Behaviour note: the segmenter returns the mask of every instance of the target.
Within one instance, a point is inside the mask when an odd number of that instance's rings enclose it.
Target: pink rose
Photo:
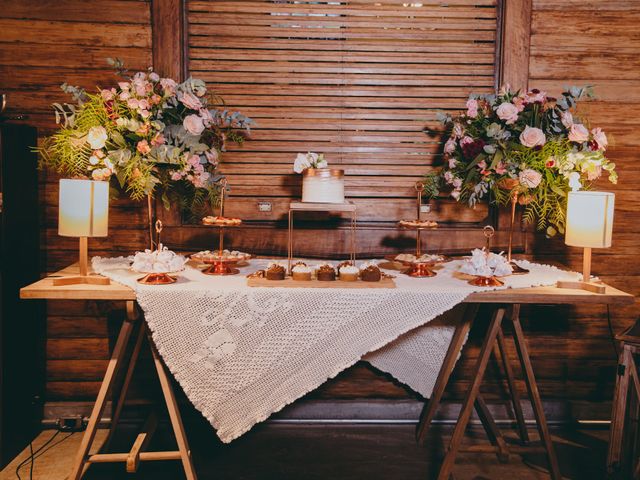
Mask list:
[[[478,113],[478,101],[474,99],[469,99],[466,103],[467,111],[466,115],[472,118],[473,118],[477,117]]]
[[[562,124],[566,127],[564,128],[570,128],[573,123],[573,117],[570,111],[565,111],[560,114]]]
[[[583,124],[579,124],[573,123],[570,128],[568,137],[570,141],[578,143],[583,143],[587,141],[589,137],[589,132]]]
[[[193,114],[185,117],[183,121],[183,125],[186,130],[190,133],[194,135],[200,135],[204,131],[205,127],[202,119],[199,115]]]
[[[212,123],[213,125],[213,117],[211,113],[208,109],[204,108],[200,110],[200,115],[203,119],[203,122],[206,127],[209,127]]]
[[[197,155],[193,154],[187,159],[187,163],[193,167],[200,164],[200,157]]]
[[[538,128],[526,126],[524,130],[521,133],[519,137],[521,144],[527,147],[532,148],[538,146],[543,146],[546,142],[546,138],[542,130]]]
[[[159,133],[157,134],[156,134],[152,140],[152,145],[156,146],[163,145],[166,141],[166,140],[163,134]]]
[[[175,171],[171,174],[171,178],[173,181],[177,181],[182,179],[182,174],[179,172]]]
[[[444,153],[449,154],[453,154],[455,151],[456,147],[456,143],[454,139],[453,138],[449,138],[445,144],[444,149]]]
[[[454,176],[452,172],[448,171],[447,170],[444,174],[444,178],[447,183],[450,184],[452,183]]]
[[[187,108],[195,110],[199,110],[202,108],[202,104],[199,98],[192,94],[188,92],[184,93],[179,93],[178,98]]]
[[[217,150],[213,149],[211,150],[205,151],[204,155],[209,163],[214,165],[217,163],[218,159],[218,154]]]
[[[129,98],[127,101],[127,106],[132,109],[137,109],[139,106],[139,100],[135,98]]]
[[[501,120],[505,121],[506,124],[513,124],[518,118],[518,108],[514,104],[507,102],[503,103],[497,108],[496,113]]]
[[[124,91],[128,91],[130,88],[130,83],[128,82],[118,82],[118,85],[120,89]]]
[[[525,102],[530,103],[543,103],[546,99],[546,92],[538,90],[539,89],[532,89],[532,90],[526,93],[524,98]]]
[[[137,143],[137,149],[142,155],[146,155],[150,152],[151,148],[148,143],[147,140],[142,140]]]
[[[533,188],[537,187],[540,183],[542,179],[542,175],[538,171],[531,169],[526,169],[521,171],[519,175],[519,181],[522,186],[529,188]]]
[[[160,79],[160,84],[164,90],[166,96],[167,95],[174,95],[176,91],[177,84],[176,83],[173,79],[167,78],[164,78]]]
[[[458,162],[455,158],[451,157],[448,160],[448,164],[451,169],[455,168],[458,163]]]
[[[465,145],[474,143],[474,141],[472,137],[468,136],[464,136],[460,141],[460,145],[463,146]]]
[[[114,99],[115,93],[115,89],[108,90],[106,89],[102,89],[100,93],[104,101],[109,101]]]
[[[124,91],[120,93],[118,97],[119,97],[120,100],[124,101],[130,98],[130,94],[129,91]]]
[[[605,133],[599,128],[594,128],[591,132],[593,137],[593,141],[597,143],[597,149],[603,151],[607,148],[608,144],[608,140]]]
[[[483,161],[478,162],[477,167],[478,168],[482,170],[485,170],[487,168],[487,164],[485,160],[481,160]]]

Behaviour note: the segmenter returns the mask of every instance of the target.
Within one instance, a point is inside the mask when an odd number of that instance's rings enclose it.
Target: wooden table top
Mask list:
[[[605,294],[597,294],[582,290],[572,289],[562,289],[550,286],[497,290],[473,293],[465,299],[465,303],[494,303],[517,304],[606,304],[617,305],[632,304],[636,301],[634,296],[607,285]],[[79,271],[77,263],[25,287],[20,290],[20,299],[55,299],[78,300],[137,300],[133,289],[113,281],[108,285],[90,285],[84,284],[60,286],[53,286],[53,278],[78,275]]]

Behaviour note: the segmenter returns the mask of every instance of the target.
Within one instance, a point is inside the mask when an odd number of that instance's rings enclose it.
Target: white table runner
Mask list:
[[[273,414],[361,359],[390,374],[426,397],[430,396],[454,330],[451,310],[470,294],[488,288],[474,287],[452,276],[461,261],[450,262],[432,278],[416,279],[396,273],[396,289],[251,288],[246,285],[245,275],[264,267],[269,260],[254,260],[236,276],[207,276],[191,266],[181,272],[177,284],[162,286],[146,286],[135,283],[141,275],[128,270],[129,262],[125,258],[107,259],[96,257],[93,261],[94,270],[134,289],[159,352],[192,403],[211,422],[223,442],[230,442]],[[577,274],[525,261],[521,264],[532,272],[528,275],[507,277],[505,289],[554,284],[558,279],[576,279]]]

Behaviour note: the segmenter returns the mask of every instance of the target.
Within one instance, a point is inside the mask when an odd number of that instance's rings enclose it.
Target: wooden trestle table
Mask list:
[[[78,267],[74,265],[21,289],[20,295],[22,299],[126,301],[127,316],[121,328],[69,478],[75,480],[81,479],[87,464],[98,463],[125,462],[127,472],[136,472],[140,461],[169,460],[181,460],[187,480],[197,479],[182,421],[171,384],[170,376],[155,347],[137,306],[135,292],[130,288],[114,282],[109,285],[75,285],[53,286],[53,278],[77,275]],[[481,447],[479,451],[494,451],[501,461],[508,461],[509,449],[479,392],[481,383],[490,357],[496,346],[502,359],[520,436],[523,443],[528,442],[528,435],[513,375],[513,370],[506,356],[505,338],[502,328],[505,317],[509,316],[513,326],[514,341],[533,409],[538,431],[548,459],[551,477],[555,480],[562,478],[548,427],[519,316],[521,304],[590,304],[619,305],[632,304],[635,300],[633,296],[607,285],[605,294],[597,294],[581,290],[560,289],[551,286],[489,291],[470,294],[465,300],[466,309],[456,328],[431,396],[423,411],[416,435],[419,442],[423,443],[480,304],[493,304],[495,308],[474,369],[471,383],[464,397],[463,404],[438,476],[438,480],[449,480],[468,423],[475,408],[491,443],[490,450]],[[135,365],[145,336],[150,348],[179,450],[158,452],[144,451],[156,427],[155,415],[150,416],[129,452],[89,454],[109,394],[120,371],[126,368],[122,385],[117,395],[108,436],[104,446],[108,445],[119,419]],[[127,358],[126,352],[129,339],[135,331],[135,339],[131,355]]]

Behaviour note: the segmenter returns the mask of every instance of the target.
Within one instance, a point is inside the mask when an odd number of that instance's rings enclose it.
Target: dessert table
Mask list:
[[[299,397],[300,393],[286,399],[286,403],[252,419],[250,423],[233,428],[206,410],[185,386],[184,374],[169,353],[169,347],[159,328],[162,324],[153,315],[143,322],[137,306],[140,302],[146,313],[151,306],[144,292],[151,288],[185,290],[189,282],[199,282],[198,270],[185,272],[186,282],[170,286],[137,288],[114,282],[109,285],[75,285],[53,286],[53,279],[76,274],[77,267],[72,266],[22,289],[21,299],[121,300],[126,302],[127,317],[121,329],[75,462],[70,479],[80,479],[86,464],[101,462],[125,462],[128,471],[135,471],[140,461],[176,459],[181,460],[188,480],[196,478],[186,437],[171,385],[167,364],[194,404],[218,429],[222,424],[228,431],[219,434],[224,441],[230,441],[273,412]],[[499,458],[506,459],[509,450],[478,391],[490,356],[496,344],[503,353],[505,340],[502,330],[503,321],[508,315],[513,323],[516,347],[533,407],[538,429],[549,460],[552,479],[561,479],[519,317],[520,304],[604,304],[615,305],[634,303],[634,297],[607,285],[604,295],[581,290],[558,289],[553,286],[496,289],[478,288],[470,291],[466,282],[461,282],[446,300],[451,304],[463,304],[464,314],[451,325],[450,343],[443,345],[436,381],[416,389],[431,399],[425,407],[417,432],[418,441],[423,441],[475,317],[479,304],[494,304],[495,309],[474,370],[472,382],[466,394],[458,420],[439,475],[440,479],[448,479],[473,409],[476,409]],[[138,355],[144,338],[147,338],[177,441],[178,451],[148,452],[145,448],[155,427],[154,418],[148,421],[129,452],[89,454],[99,420],[105,408],[107,395],[112,388],[118,371],[125,369],[124,383],[118,394],[111,426],[110,437],[115,428]],[[353,352],[358,357],[371,352],[363,358],[375,365],[380,362],[392,369],[398,355],[384,355],[389,342],[429,321],[416,319],[388,331],[391,336],[361,352]],[[433,279],[411,279],[407,278],[398,279],[398,290],[406,290],[417,299],[424,297],[435,284]],[[511,388],[512,398],[522,439],[528,440],[516,390]],[[136,335],[132,354],[126,363],[126,346],[132,334]],[[128,283],[127,272],[111,273],[106,269],[104,274]],[[502,354],[509,386],[513,387],[512,369]],[[262,290],[264,295],[277,295],[278,291],[295,289],[270,288]],[[351,365],[341,360],[334,374]],[[562,276],[576,276],[568,272],[544,270]],[[523,284],[523,280],[513,277],[511,287]],[[414,379],[401,379],[411,386]],[[244,280],[244,276],[235,276],[234,281]],[[383,289],[372,289],[380,296]],[[297,289],[321,291],[329,289]]]

